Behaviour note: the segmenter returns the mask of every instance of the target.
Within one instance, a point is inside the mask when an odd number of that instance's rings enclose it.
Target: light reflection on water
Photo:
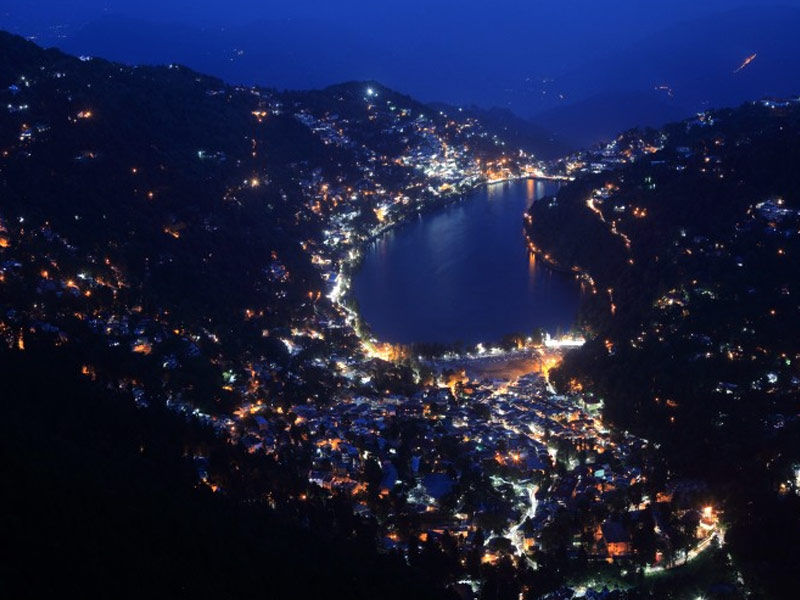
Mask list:
[[[429,342],[465,342],[494,341],[509,333],[527,333],[541,326],[552,333],[570,328],[574,321],[580,294],[579,286],[570,275],[551,271],[530,255],[524,241],[522,214],[534,200],[555,192],[556,187],[548,182],[528,180],[523,182],[497,184],[476,190],[464,201],[439,212],[426,215],[386,234],[370,245],[354,281],[354,291],[363,316],[379,339],[396,343]]]

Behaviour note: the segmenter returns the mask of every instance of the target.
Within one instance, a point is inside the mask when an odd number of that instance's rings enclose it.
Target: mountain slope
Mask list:
[[[766,597],[783,597],[793,584],[789,563],[797,551],[799,491],[795,477],[800,459],[798,443],[800,387],[800,337],[798,273],[800,269],[800,181],[796,165],[800,157],[800,100],[749,103],[737,109],[709,111],[689,121],[671,124],[660,131],[629,131],[602,150],[620,167],[581,177],[561,190],[557,199],[532,206],[527,229],[538,250],[563,266],[588,274],[581,316],[592,338],[583,348],[569,355],[552,377],[561,390],[579,387],[592,390],[606,402],[605,415],[616,425],[636,432],[658,443],[672,470],[711,481],[732,526],[727,539],[754,588]]]
[[[318,597],[322,591],[347,597],[444,596],[442,575],[412,568],[395,553],[378,553],[380,534],[375,516],[354,516],[351,493],[343,500],[308,480],[319,450],[309,428],[291,407],[333,405],[342,397],[370,397],[414,386],[410,369],[370,363],[345,313],[326,297],[341,260],[379,228],[377,205],[395,218],[447,199],[440,189],[479,177],[476,157],[502,156],[503,149],[492,141],[475,155],[464,148],[480,124],[452,121],[376,84],[353,83],[318,92],[282,94],[267,89],[234,87],[182,67],[130,67],[99,59],[81,60],[0,32],[0,352],[3,366],[2,421],[13,428],[4,437],[14,474],[13,513],[4,515],[8,541],[18,552],[2,567],[9,587],[23,585],[31,566],[53,561],[52,576],[36,581],[29,595],[76,588],[91,596],[129,583],[126,577],[139,575],[152,593],[163,582],[164,592],[177,597],[212,591],[224,597]],[[443,171],[427,174],[412,163],[441,154],[443,147],[454,148]],[[358,365],[362,376],[345,378],[341,366]],[[366,470],[359,456],[352,464],[354,477]]]
[[[549,160],[561,157],[578,145],[574,138],[566,136],[557,136],[551,131],[517,115],[510,110],[498,107],[494,107],[486,109],[478,106],[460,107],[455,107],[445,104],[435,103],[430,105],[437,110],[444,110],[451,114],[457,111],[461,114],[478,120],[489,131],[513,147],[521,148],[542,160]]]

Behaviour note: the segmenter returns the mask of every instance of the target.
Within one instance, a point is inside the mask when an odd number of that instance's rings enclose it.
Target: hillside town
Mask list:
[[[671,570],[724,543],[722,514],[702,482],[672,480],[657,469],[651,442],[603,423],[602,400],[576,382],[568,392],[556,393],[547,374],[570,350],[583,344],[571,338],[523,344],[537,365],[521,377],[469,378],[464,370],[436,369],[408,349],[384,343],[372,337],[349,298],[349,278],[367,241],[419,213],[444,206],[476,186],[509,179],[552,176],[566,179],[617,167],[658,151],[658,139],[618,140],[593,156],[579,155],[549,166],[520,150],[513,150],[477,120],[427,108],[376,84],[350,85],[307,96],[254,88],[228,88],[173,66],[158,75],[185,78],[204,102],[223,103],[249,128],[247,141],[204,145],[180,155],[189,169],[226,182],[205,213],[157,208],[171,194],[169,167],[119,158],[92,128],[105,114],[89,92],[77,92],[93,60],[23,70],[0,94],[6,109],[0,167],[5,172],[28,172],[42,154],[59,154],[62,136],[75,138],[58,167],[77,174],[104,160],[118,169],[112,176],[127,200],[154,217],[147,231],[159,246],[130,249],[121,234],[105,251],[86,242],[86,227],[103,227],[108,215],[77,206],[55,218],[20,201],[0,209],[0,337],[16,353],[40,343],[72,349],[82,358],[81,375],[101,386],[125,392],[137,406],[161,405],[213,428],[223,442],[241,445],[250,455],[295,460],[308,486],[290,500],[346,499],[357,518],[375,525],[380,549],[400,552],[410,563],[429,547],[452,558],[448,584],[468,599],[480,593],[484,569],[509,564],[533,572],[556,556],[581,560],[583,578],[609,564],[621,574],[611,585],[624,589],[624,575]],[[199,280],[226,275],[206,241],[224,235],[225,211],[254,205],[263,206],[277,221],[259,271],[236,273],[232,286],[251,276],[259,294],[212,319],[178,295],[152,297],[147,286],[152,279],[177,277],[171,265],[201,252]],[[309,155],[282,159],[269,153],[273,126],[308,136]],[[198,486],[223,495],[229,490],[204,453],[194,451]],[[778,224],[796,217],[777,201],[755,205],[753,213]],[[108,77],[137,78],[135,68],[103,65]],[[38,89],[58,89],[59,108],[47,110]],[[593,197],[591,208],[613,200],[603,187]],[[202,390],[191,383],[194,377],[207,383]],[[487,340],[491,354],[504,355]],[[598,217],[614,224],[600,207]]]

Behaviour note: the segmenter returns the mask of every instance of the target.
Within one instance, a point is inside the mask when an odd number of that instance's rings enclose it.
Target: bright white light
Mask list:
[[[585,338],[581,337],[574,338],[565,336],[559,339],[550,338],[549,332],[545,338],[544,343],[547,348],[575,348],[583,346],[585,343]]]

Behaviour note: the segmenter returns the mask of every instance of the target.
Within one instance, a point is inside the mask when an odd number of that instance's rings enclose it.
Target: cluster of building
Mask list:
[[[258,104],[251,115],[260,123],[285,110],[322,142],[351,160],[340,173],[301,163],[292,165],[305,202],[297,211],[297,221],[319,223],[322,237],[298,241],[310,264],[315,266],[328,289],[312,289],[297,297],[290,260],[273,251],[262,269],[276,306],[247,308],[241,316],[241,323],[258,323],[271,311],[286,316],[280,327],[264,328],[259,335],[279,342],[286,351],[286,360],[228,353],[230,333],[215,330],[215,323],[190,328],[180,316],[144,303],[142,291],[112,259],[83,252],[48,226],[0,222],[0,280],[6,298],[19,304],[0,316],[0,332],[8,346],[23,350],[30,336],[44,336],[59,345],[70,344],[77,323],[107,346],[153,362],[160,371],[161,387],[157,393],[134,375],[114,381],[143,406],[157,398],[173,409],[202,420],[251,452],[282,456],[288,447],[306,455],[309,490],[351,499],[354,512],[377,523],[385,546],[403,549],[442,536],[453,536],[464,556],[478,545],[485,563],[495,563],[504,556],[524,557],[547,551],[541,535],[567,512],[576,517],[569,542],[576,552],[603,560],[635,557],[637,550],[631,540],[636,519],[624,517],[650,504],[645,498],[612,512],[608,500],[646,482],[647,474],[640,457],[649,448],[643,440],[604,428],[597,405],[589,395],[558,396],[548,387],[545,375],[536,372],[515,380],[451,380],[440,372],[424,380],[418,364],[392,364],[402,352],[361,335],[357,314],[346,305],[348,277],[365,241],[414,214],[446,202],[481,182],[539,174],[541,165],[525,154],[506,155],[502,143],[474,120],[401,105],[395,97],[381,98],[384,91],[370,88],[363,92],[363,113],[357,118],[246,90]],[[211,394],[236,406],[230,413],[193,405],[172,374],[202,356],[220,383]],[[655,150],[640,139],[623,147],[618,140],[601,153],[600,165],[615,164]],[[235,202],[240,195],[272,183],[267,168],[262,172],[244,174],[220,201]],[[410,394],[388,392],[378,385],[392,369],[413,370],[417,390]],[[196,160],[214,163],[230,161],[223,151],[200,149]],[[197,456],[199,479],[216,491],[224,491]],[[94,380],[106,377],[99,364],[86,362],[81,372]],[[165,225],[164,232],[180,244],[185,226],[178,222]],[[576,168],[567,163],[566,175],[596,168],[595,158]],[[32,128],[25,128],[19,142],[24,148],[36,143]],[[397,144],[395,150],[366,141],[376,134]],[[76,122],[94,118],[89,108],[76,115]],[[495,146],[494,154],[477,153],[475,146]],[[536,352],[560,353],[564,349],[544,346]]]

